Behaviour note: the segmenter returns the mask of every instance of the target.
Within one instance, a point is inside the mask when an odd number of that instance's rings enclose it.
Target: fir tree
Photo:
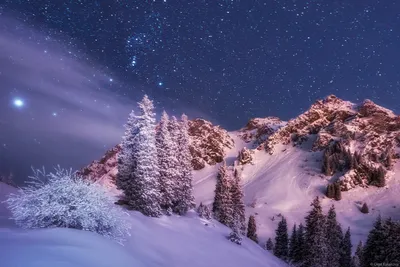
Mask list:
[[[230,188],[230,173],[227,169],[226,163],[224,162],[219,169],[215,191],[215,194],[212,211],[216,219],[221,223],[229,227],[233,226],[233,214],[231,201]]]
[[[296,245],[294,249],[292,261],[295,263],[299,263],[301,265],[303,262],[305,258],[306,249],[305,242],[305,230],[303,224],[300,224],[296,232],[296,238],[297,236]]]
[[[289,246],[289,259],[294,260],[296,251],[297,250],[298,242],[297,232],[297,228],[296,224],[294,224],[290,239]]]
[[[257,228],[255,218],[252,214],[249,218],[247,232],[247,237],[257,243],[258,243]]]
[[[158,173],[157,150],[155,136],[155,116],[153,102],[145,95],[141,102],[138,103],[140,112],[140,115],[135,115],[131,113],[126,126],[126,130],[121,144],[122,148],[118,160],[119,173],[117,177],[117,186],[123,190],[128,204],[130,208],[137,210],[148,216],[156,217],[161,215]]]
[[[266,241],[265,249],[269,251],[272,251],[274,249],[274,245],[273,242],[271,238],[268,238],[267,243]]]
[[[276,231],[275,244],[274,251],[274,255],[284,260],[286,260],[288,256],[288,244],[289,246],[288,233],[287,223],[286,218],[282,216],[282,220],[279,222],[278,227]]]
[[[342,198],[341,193],[340,181],[338,181],[334,183],[334,189],[335,197],[334,195],[335,200],[339,201]]]
[[[176,202],[175,210],[178,214],[182,215],[195,206],[193,194],[192,177],[192,163],[191,165],[192,158],[189,147],[190,143],[189,130],[188,120],[187,116],[183,114],[181,118],[181,121],[178,133],[179,133],[177,140],[178,140],[178,152],[177,156],[179,160],[180,164],[180,172],[178,176],[177,187],[178,187],[176,199],[177,203]]]
[[[384,221],[381,220],[380,216],[379,216],[373,228],[370,232],[368,236],[366,244],[363,251],[363,261],[362,259],[363,266],[371,266],[371,264],[376,263],[387,264],[400,263],[400,224],[397,222],[393,222],[390,218]]]
[[[362,267],[363,265],[363,246],[361,240],[358,245],[354,256],[353,257],[352,262],[352,266],[355,267]]]
[[[327,249],[327,253],[329,260],[330,266],[335,267],[340,267],[340,261],[341,253],[340,255],[341,244],[343,237],[342,229],[341,228],[336,219],[336,214],[334,205],[333,204],[329,210],[326,220],[326,229]]]
[[[363,253],[364,257],[363,264],[365,266],[369,266],[377,262],[382,263],[384,260],[383,250],[385,249],[386,245],[386,236],[380,215],[376,221],[373,228],[370,232],[367,239],[364,249]]]
[[[312,209],[306,217],[306,229],[305,240],[306,248],[305,259],[306,266],[314,266],[323,267],[328,266],[327,259],[327,244],[325,232],[325,217],[323,214],[322,209],[319,198],[317,196],[311,204]]]
[[[350,227],[349,227],[346,232],[341,244],[341,252],[340,263],[340,267],[351,267],[352,262],[352,258],[351,249],[352,248],[351,239]]]
[[[156,135],[156,142],[158,158],[159,172],[159,180],[161,196],[160,203],[161,207],[166,210],[171,210],[173,206],[174,198],[175,186],[176,188],[175,180],[177,173],[176,166],[178,165],[178,161],[175,154],[173,143],[170,133],[168,129],[169,123],[169,118],[166,112],[164,111],[161,117],[159,125],[159,129]]]
[[[233,179],[231,182],[230,192],[232,204],[233,219],[238,221],[239,230],[242,235],[246,235],[246,227],[245,206],[243,200],[243,190],[240,184],[240,178],[238,173],[236,169],[235,170],[233,174]]]

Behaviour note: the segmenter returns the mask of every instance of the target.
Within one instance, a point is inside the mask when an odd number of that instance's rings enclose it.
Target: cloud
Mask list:
[[[42,160],[44,165],[53,165],[59,161],[67,163],[72,162],[73,167],[77,167],[90,159],[94,159],[105,148],[118,143],[123,132],[122,126],[130,110],[134,107],[135,103],[117,95],[119,90],[123,91],[125,86],[121,84],[100,66],[96,66],[83,56],[72,50],[67,49],[61,42],[57,42],[45,35],[13,20],[0,17],[0,85],[0,161],[0,169],[6,169],[8,165],[29,167],[29,161],[38,162]],[[12,106],[12,100],[17,96],[25,101],[25,107],[17,108]],[[75,157],[68,162],[68,157]]]

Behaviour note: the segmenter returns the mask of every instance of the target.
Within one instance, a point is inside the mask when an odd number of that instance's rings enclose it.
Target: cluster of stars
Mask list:
[[[61,3],[47,0],[38,0],[27,5],[24,1],[5,0],[1,5],[3,12],[19,12],[21,20],[39,27],[43,21],[50,31],[49,38],[55,33],[68,36],[71,50],[85,53],[90,61],[103,64],[115,78],[126,83],[139,84],[149,90],[156,89],[162,103],[179,103],[205,112],[227,128],[239,128],[251,117],[273,115],[288,119],[298,114],[299,110],[306,108],[315,100],[332,93],[352,101],[365,98],[372,98],[392,109],[396,107],[394,99],[399,97],[400,61],[396,60],[400,43],[400,33],[397,29],[400,22],[400,2],[391,0],[378,2],[370,0],[360,2],[344,1],[287,1],[283,0],[265,1],[182,1],[174,3],[170,1],[112,1],[104,3],[67,0]],[[118,88],[118,94],[136,97],[129,89]],[[110,87],[114,79],[109,78]]]

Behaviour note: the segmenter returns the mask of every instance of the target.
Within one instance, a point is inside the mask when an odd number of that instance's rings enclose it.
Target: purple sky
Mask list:
[[[9,19],[0,18],[0,87],[0,172],[14,171],[19,177],[25,176],[30,165],[37,167],[44,165],[48,167],[58,164],[68,167],[78,168],[101,156],[105,150],[118,142],[123,132],[122,126],[129,112],[135,105],[135,101],[127,101],[126,98],[118,97],[115,92],[120,85],[112,78],[112,74],[101,71],[101,66],[95,66],[86,60],[83,55],[76,55],[74,51],[67,51],[59,43],[44,36]],[[12,102],[17,98],[23,100],[24,107],[16,107]],[[139,91],[138,98],[143,95]]]

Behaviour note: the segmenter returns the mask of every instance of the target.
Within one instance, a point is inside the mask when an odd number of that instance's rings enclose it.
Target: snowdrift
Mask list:
[[[69,267],[129,267],[139,267],[143,266],[150,267],[211,267],[230,266],[235,267],[252,266],[256,267],[268,266],[272,267],[287,266],[286,264],[250,240],[245,239],[241,247],[229,241],[226,237],[230,232],[228,228],[216,222],[210,222],[202,220],[192,211],[185,217],[174,216],[157,218],[146,217],[137,212],[130,212],[130,220],[132,225],[131,236],[123,246],[94,233],[69,229],[57,229],[23,230],[16,227],[8,218],[10,214],[2,202],[0,206],[0,252],[1,266],[12,267],[42,267],[46,266]],[[4,200],[7,194],[16,190],[0,183],[0,198]]]

